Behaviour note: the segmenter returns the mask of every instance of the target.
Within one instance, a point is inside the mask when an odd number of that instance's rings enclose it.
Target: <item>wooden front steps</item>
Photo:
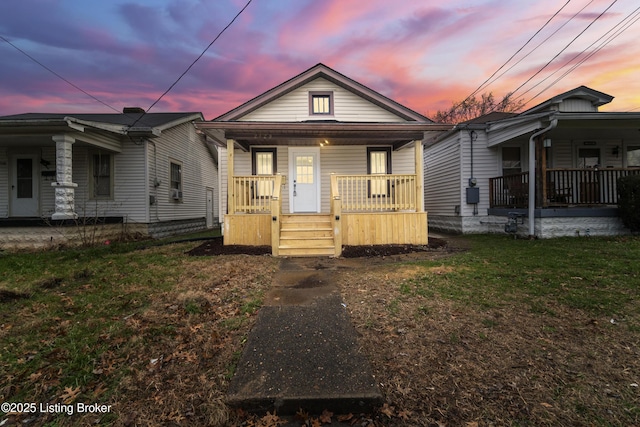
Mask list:
[[[286,256],[297,257],[308,256],[331,256],[335,255],[334,236],[331,222],[331,218],[329,214],[283,214],[281,218],[279,256]]]

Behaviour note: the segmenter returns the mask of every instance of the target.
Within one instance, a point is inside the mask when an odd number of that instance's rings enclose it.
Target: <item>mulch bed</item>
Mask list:
[[[445,240],[437,238],[429,238],[429,245],[378,245],[356,246],[343,246],[342,258],[383,257],[397,255],[408,254],[418,252],[429,252],[445,248],[448,244]],[[271,255],[271,246],[224,245],[222,236],[205,241],[205,243],[187,252],[188,255],[193,256],[239,255],[237,254],[254,255]]]

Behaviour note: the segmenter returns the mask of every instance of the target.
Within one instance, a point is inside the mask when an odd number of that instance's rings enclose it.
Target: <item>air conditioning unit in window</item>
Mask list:
[[[171,189],[171,198],[174,200],[181,200],[183,197],[183,192],[177,189]]]

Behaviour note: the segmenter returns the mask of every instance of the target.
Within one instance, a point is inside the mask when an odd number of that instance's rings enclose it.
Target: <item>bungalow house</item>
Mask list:
[[[640,172],[640,113],[600,112],[599,107],[612,101],[612,96],[582,86],[556,96],[520,114],[494,113],[457,125],[449,132],[441,134],[425,145],[425,205],[430,215],[430,228],[459,233],[516,232],[521,235],[545,238],[562,236],[622,234],[627,232],[618,216],[616,182],[619,177]]]
[[[84,239],[88,236],[103,238],[132,233],[157,237],[213,227],[216,222],[217,178],[216,150],[206,137],[195,129],[193,122],[203,120],[202,113],[149,113],[137,108],[127,108],[120,114],[24,114],[0,117],[0,248],[45,247]]]
[[[220,145],[220,209],[225,244],[268,245],[275,256],[340,256],[343,245],[394,244],[424,244],[428,243],[427,218],[423,203],[423,141],[451,126],[441,125],[322,64],[318,64],[211,121],[196,122],[196,127]]]

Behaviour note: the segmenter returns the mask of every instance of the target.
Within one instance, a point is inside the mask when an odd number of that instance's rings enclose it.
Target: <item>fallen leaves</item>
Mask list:
[[[80,387],[72,388],[74,387],[64,387],[64,390],[60,397],[60,398],[65,404],[69,404],[76,400],[81,390]]]

